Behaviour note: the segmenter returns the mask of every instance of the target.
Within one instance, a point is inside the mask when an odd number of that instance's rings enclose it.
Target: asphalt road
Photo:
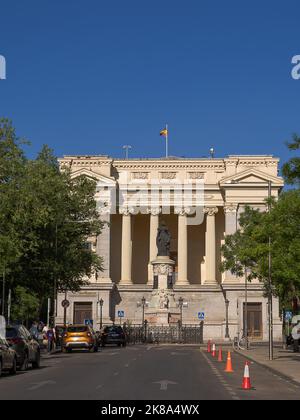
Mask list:
[[[168,346],[145,346],[139,345],[123,348],[107,347],[98,353],[74,352],[70,354],[58,354],[42,359],[42,369],[22,372],[13,377],[5,375],[0,379],[0,400],[6,400],[10,399],[33,400],[39,399],[104,400],[221,400],[271,399],[275,400],[284,399],[299,399],[300,391],[300,386],[282,377],[276,375],[255,363],[250,363],[250,373],[253,389],[245,392],[241,387],[245,360],[241,355],[233,354],[232,359],[234,373],[230,374],[224,372],[225,362],[220,363],[204,350],[200,351],[199,347],[178,345]]]

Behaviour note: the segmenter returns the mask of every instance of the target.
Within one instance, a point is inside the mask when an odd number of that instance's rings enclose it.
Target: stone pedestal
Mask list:
[[[155,287],[151,294],[151,295],[148,307],[145,312],[145,319],[152,325],[167,325],[178,322],[180,319],[180,311],[176,304],[175,295],[172,285],[172,279],[175,262],[167,256],[159,256],[156,260],[152,261],[153,268],[154,282]]]

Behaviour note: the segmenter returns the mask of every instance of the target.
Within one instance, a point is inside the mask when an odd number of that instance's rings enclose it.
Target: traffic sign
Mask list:
[[[68,308],[70,304],[70,302],[66,299],[64,299],[61,303],[62,307],[64,308]]]
[[[292,311],[286,311],[285,314],[285,319],[286,321],[290,321],[291,320],[293,316]]]
[[[205,318],[205,312],[198,312],[198,319],[200,320],[204,320]]]
[[[92,327],[93,325],[93,320],[91,319],[85,319],[84,321],[84,325],[88,325]]]
[[[125,314],[124,310],[118,310],[118,316],[119,318],[123,318],[125,315]]]

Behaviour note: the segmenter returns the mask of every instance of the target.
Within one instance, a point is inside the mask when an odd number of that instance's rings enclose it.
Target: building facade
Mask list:
[[[245,280],[234,276],[229,272],[221,273],[219,267],[221,260],[221,248],[226,235],[234,233],[239,226],[239,216],[247,204],[266,212],[266,201],[271,184],[271,194],[276,198],[283,185],[283,180],[278,175],[278,159],[271,156],[232,156],[222,159],[192,159],[171,157],[167,159],[117,159],[101,156],[66,156],[60,160],[60,166],[70,168],[73,177],[86,176],[97,181],[96,198],[101,219],[107,222],[99,238],[90,238],[90,247],[104,258],[104,270],[89,278],[89,284],[78,293],[66,293],[70,304],[67,310],[67,323],[81,323],[88,319],[93,320],[94,327],[98,330],[100,323],[100,299],[103,300],[102,314],[103,324],[123,321],[139,325],[142,320],[142,297],[149,301],[153,286],[153,271],[151,261],[155,260],[157,254],[156,239],[158,225],[164,220],[171,234],[170,257],[176,262],[172,281],[176,299],[183,298],[183,324],[199,324],[198,313],[204,312],[203,337],[222,340],[225,336],[226,316],[227,309],[230,337],[234,337],[243,327],[245,292]],[[248,304],[248,327],[251,337],[265,341],[268,337],[267,300],[263,295],[262,285],[257,280],[247,284]],[[281,339],[281,325],[278,301],[274,299],[273,304],[274,326],[274,339]],[[56,323],[62,323],[64,314],[61,302],[65,298],[65,294],[58,296]],[[124,312],[124,318],[118,319],[119,310]]]

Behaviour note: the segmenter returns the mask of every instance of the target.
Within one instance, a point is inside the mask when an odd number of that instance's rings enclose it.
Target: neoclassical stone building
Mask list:
[[[225,337],[226,299],[228,303],[229,332],[232,338],[243,327],[243,307],[245,299],[245,281],[228,273],[220,274],[221,248],[225,235],[233,233],[238,227],[239,216],[247,204],[265,211],[268,186],[270,182],[272,195],[276,198],[283,185],[283,180],[278,175],[278,159],[268,155],[258,156],[232,156],[222,159],[189,158],[147,159],[117,159],[101,156],[66,156],[60,160],[61,167],[69,166],[73,177],[84,175],[97,181],[96,198],[98,202],[100,217],[108,223],[99,238],[90,238],[90,246],[104,258],[104,271],[89,279],[89,284],[76,294],[68,293],[69,306],[67,310],[67,322],[73,323],[92,318],[95,328],[99,328],[100,320],[99,299],[103,299],[103,323],[119,322],[118,311],[124,310],[124,321],[140,324],[142,319],[141,298],[149,299],[153,288],[153,275],[151,262],[157,255],[156,236],[158,225],[163,220],[169,228],[171,235],[170,257],[175,261],[173,283],[176,299],[183,298],[183,324],[199,324],[198,312],[204,312],[204,339],[209,338],[221,339]],[[266,340],[268,335],[267,320],[267,301],[263,296],[261,284],[256,280],[248,284],[248,312],[250,333],[254,338]],[[278,302],[274,298],[274,339],[281,339],[281,327]],[[193,206],[197,188],[201,202],[200,223],[193,223]],[[64,295],[59,295],[57,323],[63,323],[63,309],[61,305]],[[190,197],[185,201],[180,200],[180,191],[186,186]],[[139,210],[130,202],[139,191]],[[149,200],[149,194],[155,190]],[[169,191],[163,196],[164,190]],[[126,194],[121,193],[126,189]]]

